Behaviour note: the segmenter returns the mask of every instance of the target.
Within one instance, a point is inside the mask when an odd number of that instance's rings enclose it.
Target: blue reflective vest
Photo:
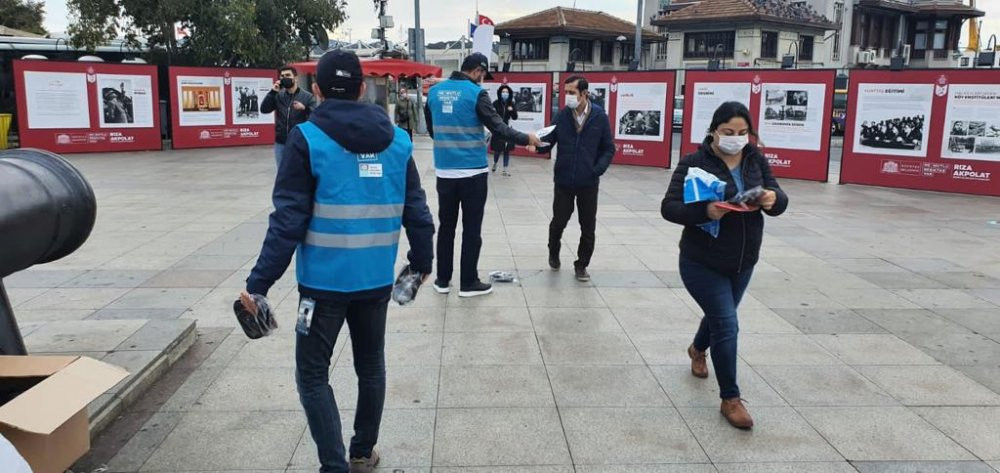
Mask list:
[[[480,86],[470,81],[450,79],[436,85],[429,90],[428,105],[431,112],[434,136],[434,157],[436,169],[448,170],[459,169],[476,169],[488,167],[487,149],[483,127],[476,111],[478,97],[482,90]]]
[[[374,154],[358,154],[348,151],[310,121],[298,125],[308,144],[312,175],[317,179],[313,213],[304,242],[298,246],[296,267],[298,282],[305,287],[332,292],[356,292],[392,285],[406,192],[407,168],[413,146],[406,132],[396,127],[394,141],[385,151]]]

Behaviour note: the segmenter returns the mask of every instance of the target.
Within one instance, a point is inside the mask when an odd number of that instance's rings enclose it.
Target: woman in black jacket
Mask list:
[[[773,176],[768,163],[757,146],[749,143],[749,137],[757,138],[748,109],[740,102],[728,102],[721,105],[714,114],[708,136],[697,151],[683,158],[678,164],[661,207],[661,214],[667,220],[684,226],[680,247],[680,275],[685,286],[704,312],[700,326],[688,353],[692,360],[692,374],[700,378],[708,378],[706,351],[710,348],[722,400],[721,412],[734,427],[751,429],[753,421],[742,402],[736,378],[738,321],[736,311],[757,262],[763,234],[763,214],[778,216],[787,209],[788,199]],[[732,212],[709,202],[684,203],[685,178],[690,168],[700,168],[725,182],[725,198],[730,199],[743,190],[761,185],[766,191],[749,212]],[[698,226],[715,220],[720,223],[719,236],[715,237]]]
[[[510,120],[517,120],[518,116],[512,90],[508,85],[502,85],[498,90],[497,94],[498,98],[493,103],[494,108],[503,120],[504,123],[509,125]],[[496,173],[501,154],[503,155],[503,176],[510,176],[508,170],[510,157],[510,153],[516,145],[512,142],[506,141],[495,134],[491,137],[490,146],[494,152],[494,163],[492,171]]]

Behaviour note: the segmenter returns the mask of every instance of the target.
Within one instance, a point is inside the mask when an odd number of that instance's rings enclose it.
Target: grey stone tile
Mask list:
[[[826,261],[841,269],[855,273],[901,273],[909,271],[890,262],[880,258],[870,258],[836,259],[826,259]]]
[[[181,421],[183,414],[179,412],[159,412],[153,414],[145,423],[112,458],[107,465],[108,471],[115,472],[138,471],[170,433]]]
[[[992,468],[998,472],[1000,472],[1000,461],[991,461],[987,463],[992,467]]]
[[[110,309],[186,309],[195,304],[209,293],[211,289],[205,288],[137,288],[132,290],[106,307]],[[220,311],[227,310],[231,311],[231,307],[223,306]]]
[[[936,289],[948,287],[942,283],[911,272],[863,272],[855,274],[863,279],[885,289]]]
[[[1000,289],[1000,279],[996,278],[980,273],[979,272],[928,272],[920,273],[924,276],[947,285],[949,287],[959,289]]]
[[[681,414],[713,463],[743,463],[797,461],[836,461],[843,460],[842,456],[831,446],[790,407],[752,407],[750,411],[755,423],[755,429],[751,432],[732,428],[717,409],[680,409]]]
[[[689,365],[664,366],[652,366],[651,369],[673,404],[677,407],[720,407],[719,387],[713,376],[708,379],[698,379],[691,374]],[[753,405],[762,407],[773,406],[784,406],[788,405],[754,370],[744,363],[738,363],[737,370],[737,382],[740,388],[741,396]],[[710,359],[709,368],[711,374],[713,370]]]
[[[850,289],[836,288],[822,288],[821,292],[833,300],[847,308],[852,309],[914,309],[919,308],[916,304],[885,289],[864,289],[854,288]]]
[[[560,364],[622,365],[629,364],[642,364],[643,360],[630,341],[624,334],[614,333],[544,333],[538,335],[538,340],[545,363],[549,365]]]
[[[87,319],[95,312],[91,309],[75,310],[45,309],[33,310],[28,310],[18,309],[15,314],[16,318],[19,323],[41,322],[64,321],[80,320]]]
[[[560,408],[573,407],[669,407],[670,402],[647,366],[570,366],[549,366],[548,371],[556,401]]]
[[[917,408],[916,412],[951,438],[980,458],[985,459],[993,459],[1000,458],[1000,412],[1000,407],[929,407],[925,408]]]
[[[231,270],[166,270],[146,280],[138,287],[151,288],[215,288],[235,272]]]
[[[94,312],[86,318],[89,320],[117,320],[130,319],[159,320],[170,320],[179,318],[186,310],[182,308],[176,308],[172,309],[102,309]]]
[[[555,407],[546,367],[540,365],[499,365],[459,366],[443,365],[441,369],[438,403],[440,408],[507,407]]]
[[[113,350],[129,337],[140,329],[147,321],[132,320],[130,321],[72,321],[50,322],[34,331],[23,339],[29,352],[69,353],[76,352],[105,352]]]
[[[426,409],[386,409],[383,413],[377,448],[381,458],[379,470],[395,471],[399,469],[406,472],[428,471],[426,467],[430,466],[433,444],[434,422],[434,411]],[[310,466],[310,472],[315,472],[319,466],[318,456],[315,444],[308,429],[306,429],[289,464],[294,468]],[[353,432],[354,411],[343,409],[340,413],[342,428],[342,437],[346,447],[350,442]]]
[[[903,407],[816,407],[798,409],[801,415],[849,461],[947,460],[974,460],[973,456],[914,413]]]
[[[857,470],[847,462],[787,462],[785,463],[744,463],[722,464],[715,465],[720,473],[857,473]]]
[[[634,464],[620,465],[576,465],[576,472],[579,473],[717,473],[718,471],[714,465],[707,464],[670,464],[648,465]]]
[[[943,363],[950,365],[996,365],[1000,357],[1000,343],[980,335],[971,334],[952,334],[912,333],[910,334],[899,334],[901,338]]]
[[[693,463],[704,462],[708,459],[676,410],[672,408],[566,408],[560,410],[565,431],[573,456],[574,462],[582,464],[661,463]],[[623,439],[627,442],[628,448],[621,448]]]
[[[902,289],[893,291],[897,294],[924,308],[931,309],[996,309],[996,306],[964,290],[956,289]]]
[[[438,411],[434,440],[433,466],[499,465],[507,466],[528,465],[569,465],[571,462],[567,445],[564,440],[558,412],[553,408],[532,408],[512,409],[479,408],[475,409],[443,409]],[[468,448],[473,445],[479,448]]]
[[[685,303],[674,305],[665,305],[659,308],[626,308],[622,307],[612,308],[612,313],[627,333],[631,334],[652,331],[674,332],[679,331],[690,331],[697,330],[701,315],[696,315]]]
[[[121,392],[123,388],[132,384],[137,376],[143,374],[147,377],[151,375],[146,371],[154,368],[153,365],[156,360],[162,356],[162,351],[156,350],[150,350],[146,351],[121,351],[111,352],[101,358],[101,361],[123,368],[129,373],[128,377],[118,383],[105,393],[114,394]]]
[[[826,365],[836,364],[840,363],[836,358],[806,335],[776,334],[748,334],[740,336],[739,345],[739,356],[752,366],[763,365]]]
[[[51,288],[58,287],[84,273],[79,270],[61,270],[39,269],[32,268],[26,270],[17,272],[4,278],[3,282],[5,287],[10,288]]]
[[[257,468],[281,469],[285,468],[305,427],[305,418],[298,412],[193,412],[186,415],[142,468],[142,472],[174,472],[182,469],[199,470],[248,469]]]
[[[284,368],[230,368],[225,370],[215,382],[194,405],[194,410],[221,411],[293,411],[301,408],[295,382],[295,371]]]
[[[993,366],[986,365],[980,366],[954,366],[952,367],[961,372],[970,378],[997,393],[1000,393],[1000,362]]]
[[[610,310],[605,308],[533,308],[529,309],[534,329],[538,333],[554,332],[567,333],[608,332],[621,332],[622,328]]]
[[[648,271],[600,271],[594,270],[592,276],[592,281],[595,287],[620,288],[649,288],[668,287],[656,275]]]
[[[884,329],[861,316],[851,310],[815,309],[775,309],[776,313],[804,333],[809,334],[861,333],[885,333]]]
[[[51,289],[44,288],[5,288],[7,295],[12,307],[17,308],[22,307],[29,302],[47,292]]]
[[[176,343],[184,334],[195,331],[195,322],[190,320],[150,320],[140,329],[119,345],[116,350],[120,351],[139,350],[151,350],[162,352]]]
[[[856,310],[857,313],[893,333],[963,334],[971,333],[965,328],[960,326],[929,310]]]
[[[385,409],[432,409],[436,407],[438,394],[439,366],[396,366],[387,368]],[[335,368],[331,374],[331,380],[338,406],[345,409],[354,409],[358,399],[358,379],[353,367]]]
[[[762,366],[756,368],[761,377],[790,404],[795,407],[806,406],[885,406],[900,405],[891,396],[856,371],[844,365],[832,365],[828,366]]]
[[[421,332],[432,333],[444,331],[445,319],[445,308],[420,308],[400,307],[391,305],[387,316],[387,332]]]
[[[566,287],[555,291],[546,287],[530,287],[524,287],[524,293],[529,307],[566,308],[603,308],[608,306],[596,288],[590,287]]]
[[[929,272],[966,271],[966,269],[950,261],[939,258],[888,258],[888,261],[907,270],[917,272]]]
[[[682,281],[680,277],[679,271],[675,270],[669,271],[655,271],[656,276],[663,282],[666,287],[675,288],[683,288],[684,286]]]
[[[647,308],[654,309],[666,307],[681,307],[682,303],[669,288],[635,288],[603,287],[598,289],[609,307],[613,309],[618,308]]]
[[[813,289],[790,291],[786,289],[770,289],[763,288],[750,290],[750,295],[759,300],[770,309],[801,309],[805,308],[822,309],[842,309],[846,307],[830,298],[818,291]]]
[[[450,365],[483,365],[506,364],[519,364],[523,365],[542,364],[542,359],[535,335],[529,332],[508,332],[506,333],[445,333],[444,340],[442,363]]]
[[[958,461],[942,461],[936,462],[922,461],[920,462],[854,462],[853,464],[859,473],[910,473],[914,472],[925,473],[993,473],[990,467],[982,462],[974,461],[976,462],[968,461],[964,462]]]
[[[438,365],[442,358],[442,335],[431,333],[387,333],[385,339],[385,354],[386,366],[421,365]],[[353,366],[354,357],[352,348],[348,346],[343,351],[337,362],[337,367],[344,367]],[[462,335],[473,335],[471,334],[458,334]]]
[[[461,308],[449,307],[446,312],[444,332],[532,332],[532,322],[527,309],[523,307],[487,308]]]
[[[227,270],[236,271],[249,262],[257,258],[253,255],[192,255],[184,258],[177,262],[171,269],[174,270]]]
[[[949,367],[939,366],[882,366],[858,367],[859,371],[904,404],[914,406],[988,405],[1000,405],[1000,396]]]
[[[440,473],[574,473],[573,466],[546,466],[534,465],[532,466],[507,466],[485,467],[435,467],[432,471]],[[409,473],[409,469],[405,472],[397,472],[400,473]],[[578,467],[575,472],[580,471]]]
[[[18,306],[27,310],[95,310],[103,308],[125,294],[128,289],[112,288],[59,288],[50,290]]]
[[[850,365],[930,365],[937,364],[935,360],[894,335],[886,334],[847,334],[827,335],[819,334],[810,337],[844,362]]]
[[[1000,333],[1000,308],[995,309],[938,309],[935,312],[949,320],[979,334],[991,334]]]
[[[234,358],[230,366],[236,368],[282,368],[295,369],[295,335],[289,331],[279,331],[270,336],[256,340],[249,340]],[[341,347],[348,339],[346,333],[338,338],[337,345]],[[242,330],[236,329],[234,334],[242,336]]]
[[[658,332],[650,331],[630,334],[629,338],[645,362],[650,365],[679,365],[690,366],[690,359],[686,350],[692,343],[697,326],[692,326],[690,333],[676,332]]]
[[[750,334],[754,333],[763,334],[779,334],[783,333],[792,334],[800,334],[799,330],[794,326],[769,309],[740,309],[738,315],[738,320],[740,333]]]
[[[982,299],[992,303],[995,305],[1000,306],[1000,289],[972,289],[968,291],[973,294]]]
[[[522,287],[506,284],[506,286],[499,283],[494,284],[494,292],[486,296],[467,298],[462,298],[458,297],[458,289],[457,285],[453,285],[453,289],[447,300],[448,307],[482,308],[493,307],[507,308],[516,307],[526,307],[525,295]]]

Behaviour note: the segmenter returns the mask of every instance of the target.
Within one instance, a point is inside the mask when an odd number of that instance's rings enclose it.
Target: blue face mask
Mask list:
[[[502,100],[506,101],[510,99],[510,94],[505,92],[501,94],[501,96]]]

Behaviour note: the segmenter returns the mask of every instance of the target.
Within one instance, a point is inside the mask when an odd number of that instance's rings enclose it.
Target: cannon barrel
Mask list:
[[[70,254],[80,247],[88,238],[96,220],[96,202],[93,190],[82,174],[66,160],[56,154],[37,149],[19,149],[0,152],[0,278],[36,265],[54,261]],[[2,284],[0,284],[0,354],[25,354],[25,349],[13,313]]]

